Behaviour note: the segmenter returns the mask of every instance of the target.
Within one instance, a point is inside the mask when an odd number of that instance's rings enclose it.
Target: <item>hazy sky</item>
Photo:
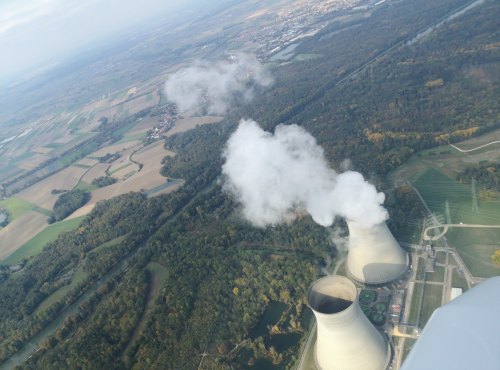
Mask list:
[[[120,30],[154,16],[158,17],[164,14],[167,19],[172,16],[183,7],[196,2],[195,0],[0,0],[0,81],[17,73],[22,72],[55,58],[62,56],[85,45],[115,34]]]

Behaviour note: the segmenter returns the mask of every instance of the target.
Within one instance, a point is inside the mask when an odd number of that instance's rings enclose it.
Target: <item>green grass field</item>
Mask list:
[[[162,285],[168,276],[168,269],[164,266],[158,263],[154,262],[150,262],[146,267],[149,272],[151,273],[152,277],[152,290],[153,296],[157,294],[161,288]]]
[[[91,165],[87,165],[78,163],[71,164],[73,165],[71,166],[76,167],[84,169],[88,169],[92,167]]]
[[[456,247],[462,258],[473,275],[479,277],[485,278],[500,275],[500,266],[493,264],[490,258],[496,249],[500,249],[500,229],[474,228],[455,228],[448,232],[446,236],[450,244]]]
[[[419,325],[420,327],[424,327],[430,317],[436,308],[441,307],[443,287],[440,285],[436,285],[426,284],[424,288],[424,295],[420,314]]]
[[[117,142],[115,143],[118,144],[127,143],[127,142],[139,140],[140,141],[146,138],[147,134],[146,132],[142,132],[138,133],[126,135],[120,140]]]
[[[420,313],[420,300],[422,296],[423,292],[423,284],[421,283],[414,283],[414,287],[413,292],[410,309],[410,313],[408,317],[408,321],[412,324],[416,324]]]
[[[481,201],[478,196],[479,211],[473,212],[472,208],[472,194],[470,186],[462,184],[450,178],[441,172],[433,168],[427,168],[414,183],[429,207],[435,214],[441,214],[444,222],[446,222],[445,205],[448,201],[451,217],[451,222],[456,223],[488,225],[500,225],[500,204],[499,200]],[[499,248],[500,229],[476,228],[451,228],[446,235],[449,244],[457,249],[473,275],[479,277],[488,277],[500,275],[500,267],[491,263],[490,257],[496,248]]]
[[[72,189],[74,190],[78,189],[79,190],[90,192],[98,188],[97,186],[90,184],[80,180],[76,186]]]
[[[471,187],[458,182],[439,171],[433,168],[429,168],[413,183],[424,199],[432,212],[445,215],[445,207],[446,201],[448,201],[451,217],[451,223],[455,223],[495,225],[500,225],[500,201],[481,201],[477,195],[478,200],[479,212],[473,212],[472,207],[473,203]]]
[[[130,162],[126,163],[126,164],[119,167],[109,173],[111,175],[112,175],[117,172],[132,165],[132,162]]]
[[[82,268],[83,264],[81,262],[79,266],[76,270],[71,279],[71,283],[60,288],[54,292],[41,303],[37,308],[35,312],[36,313],[43,311],[50,307],[51,305],[65,297],[65,295],[75,287],[87,277],[87,273],[84,272]],[[89,253],[92,253],[98,250],[116,245],[122,241],[126,237],[118,237],[95,248]]]
[[[44,246],[50,242],[55,240],[61,233],[73,230],[78,227],[85,216],[55,223],[49,226],[34,237],[0,263],[7,265],[15,265],[21,262],[25,258],[36,255],[41,252]]]
[[[16,157],[11,161],[13,162],[11,163],[16,164],[20,162],[33,156],[36,153],[30,152],[24,152],[23,154]]]
[[[52,211],[48,210],[47,209],[36,206],[33,209],[33,211],[37,212],[48,217],[50,217],[52,215]]]
[[[11,197],[4,200],[0,201],[0,208],[3,208],[7,210],[9,214],[9,223],[20,217],[27,212],[36,208],[36,205],[22,199],[14,197]]]
[[[99,144],[96,142],[91,142],[86,145],[76,150],[63,155],[59,160],[60,163],[64,166],[68,166],[72,164],[76,161],[82,158],[86,155],[91,153],[95,151],[99,148]]]
[[[89,253],[94,253],[103,249],[105,249],[116,245],[120,243],[124,240],[126,236],[123,236],[116,238],[105,243],[104,243],[97,247],[91,250]]]
[[[438,252],[436,255],[436,260],[438,263],[445,264],[446,262],[446,253],[444,252]]]
[[[432,273],[427,273],[426,275],[426,279],[427,281],[438,282],[444,282],[445,268],[441,266],[436,266],[434,272]]]
[[[41,303],[35,310],[35,314],[43,311],[50,307],[53,304],[65,297],[67,293],[73,289],[76,285],[84,280],[88,275],[83,271],[81,267],[76,270],[71,279],[71,283],[60,288],[54,292]]]

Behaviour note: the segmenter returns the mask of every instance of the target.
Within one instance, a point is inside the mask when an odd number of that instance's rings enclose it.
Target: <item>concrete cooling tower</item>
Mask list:
[[[308,292],[308,302],[313,311],[317,321],[317,336],[315,352],[315,362],[319,370],[383,370],[387,368],[391,357],[389,346],[382,336],[366,317],[359,306],[357,290],[353,282],[342,276],[335,275],[322,278],[313,283]]]
[[[406,270],[408,266],[408,256],[401,248],[389,230],[385,222],[381,223],[369,228],[363,228],[358,224],[348,220],[347,222],[349,230],[348,255],[346,264],[347,270],[351,277],[359,282],[371,284],[382,284],[396,279],[402,275]]]

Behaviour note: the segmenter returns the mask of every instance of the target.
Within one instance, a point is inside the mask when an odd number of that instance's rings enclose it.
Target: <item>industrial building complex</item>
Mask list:
[[[405,358],[416,342],[434,310],[442,305],[447,305],[438,310],[429,322],[429,326],[441,327],[453,324],[438,322],[435,316],[444,317],[445,313],[452,311],[455,316],[467,311],[467,305],[478,306],[461,296],[462,288],[452,287],[452,273],[463,278],[465,290],[482,281],[472,277],[457,252],[444,241],[440,244],[427,241],[422,237],[420,245],[408,243],[403,250],[384,223],[366,229],[348,220],[349,235],[347,255],[339,260],[332,275],[328,275],[312,283],[307,295],[308,303],[314,314],[316,320],[302,353],[297,370],[326,370],[336,369],[369,370],[400,369]],[[408,361],[419,365],[405,365],[404,369],[417,369],[425,359],[418,355],[408,356]],[[431,335],[427,335],[425,343],[419,346],[432,353]],[[434,305],[426,303],[429,296],[435,300]],[[423,332],[434,332],[439,329],[433,328]],[[480,351],[488,352],[488,346]],[[487,363],[500,360],[493,358]],[[470,331],[478,331],[473,326]]]

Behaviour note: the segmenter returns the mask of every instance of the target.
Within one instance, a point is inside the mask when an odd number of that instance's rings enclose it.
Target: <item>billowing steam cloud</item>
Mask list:
[[[177,105],[180,111],[195,109],[199,111],[204,106],[209,114],[223,114],[237,99],[246,102],[252,99],[255,86],[268,87],[272,82],[272,78],[264,68],[255,58],[245,54],[238,54],[230,61],[221,61],[214,63],[198,61],[192,66],[181,70],[172,75],[166,82],[165,89],[168,99]]]
[[[299,211],[306,210],[319,225],[329,226],[333,223],[336,216],[344,217],[367,228],[384,221],[389,216],[382,205],[385,198],[384,193],[378,193],[375,187],[366,181],[359,172],[348,171],[338,174],[328,166],[322,149],[308,132],[296,125],[276,127],[274,135],[261,129],[256,122],[249,120],[242,120],[237,130],[230,138],[224,153],[226,161],[222,168],[225,179],[225,188],[242,204],[244,217],[257,226],[262,226],[276,224],[292,218]]]

